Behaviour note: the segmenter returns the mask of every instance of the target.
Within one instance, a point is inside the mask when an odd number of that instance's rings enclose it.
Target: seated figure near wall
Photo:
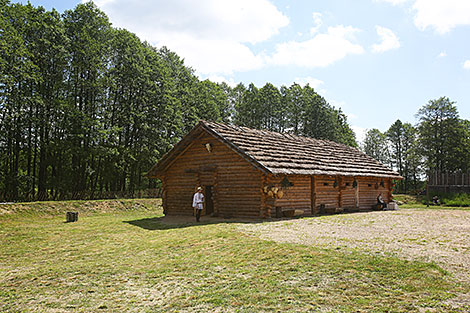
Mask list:
[[[377,197],[377,204],[378,208],[386,209],[384,208],[386,208],[386,204],[380,192],[379,195]]]

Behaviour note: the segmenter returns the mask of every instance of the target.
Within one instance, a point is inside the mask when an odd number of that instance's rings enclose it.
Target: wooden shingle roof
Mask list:
[[[149,173],[151,177],[159,172],[163,171],[173,158],[180,154],[201,131],[206,131],[224,143],[257,168],[266,173],[293,175],[332,175],[374,177],[387,177],[401,179],[400,175],[357,149],[346,145],[326,140],[322,140],[282,133],[252,129],[245,127],[202,121],[155,165]]]

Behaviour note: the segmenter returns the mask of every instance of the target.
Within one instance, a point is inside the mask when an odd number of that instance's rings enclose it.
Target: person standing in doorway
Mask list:
[[[196,192],[193,197],[193,208],[195,208],[196,212],[196,221],[199,222],[200,220],[201,213],[203,209],[204,197],[203,193],[202,192],[202,187],[198,187]]]

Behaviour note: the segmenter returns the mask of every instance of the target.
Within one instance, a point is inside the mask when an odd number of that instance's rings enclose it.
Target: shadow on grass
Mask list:
[[[210,217],[201,217],[201,222],[196,222],[195,217],[188,216],[180,217],[172,216],[170,217],[160,216],[158,217],[154,217],[128,221],[122,221],[125,223],[142,228],[148,230],[161,230],[201,226],[213,224],[244,223],[261,223],[270,221],[257,219],[258,220],[237,219],[235,218],[231,219],[227,219]]]
[[[358,214],[370,212],[371,211],[358,211],[356,212],[345,212],[337,214],[323,214],[311,216],[286,217],[278,218],[261,219],[233,218],[212,217],[206,216],[202,216],[200,222],[197,223],[194,216],[160,216],[122,222],[148,230],[160,230],[182,228],[191,227],[195,227],[213,224],[218,224],[241,223],[247,224],[266,223],[307,218],[317,218],[322,216],[348,214]]]

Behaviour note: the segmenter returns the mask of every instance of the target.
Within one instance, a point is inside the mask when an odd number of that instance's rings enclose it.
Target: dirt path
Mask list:
[[[437,263],[443,268],[454,274],[457,279],[470,283],[470,211],[432,210],[400,210],[396,211],[373,212],[327,216],[292,220],[284,220],[255,224],[243,224],[239,226],[242,231],[259,237],[263,239],[281,242],[287,242],[325,247],[340,247],[365,250],[372,253],[391,254],[403,258]]]

